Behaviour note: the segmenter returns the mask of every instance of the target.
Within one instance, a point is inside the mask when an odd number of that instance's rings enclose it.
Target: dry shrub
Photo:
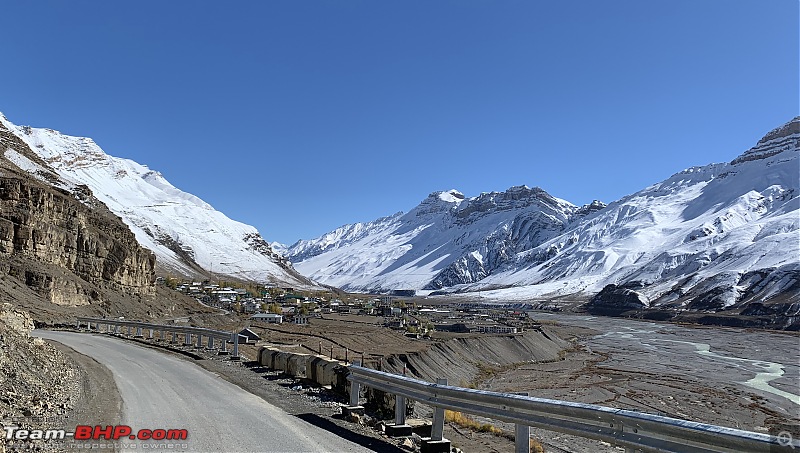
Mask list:
[[[466,415],[457,411],[445,410],[445,421],[463,428],[469,429],[473,431],[487,433],[497,436],[506,438],[513,441],[514,439],[512,434],[504,432],[503,430],[493,425],[486,423],[481,423]],[[544,453],[545,451],[542,445],[534,439],[530,439],[530,451],[533,453]]]

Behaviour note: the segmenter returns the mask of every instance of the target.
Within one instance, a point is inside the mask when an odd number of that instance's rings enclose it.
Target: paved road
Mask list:
[[[224,451],[241,452],[364,452],[371,451],[324,430],[289,415],[258,397],[187,360],[105,336],[55,331],[36,331],[34,335],[60,342],[83,354],[94,358],[112,371],[123,401],[122,423],[131,427],[135,432],[140,429],[188,429],[188,439],[184,441],[126,441],[121,449],[131,449],[133,443],[137,443],[135,448],[153,450],[153,444],[169,443],[154,450],[220,452]]]

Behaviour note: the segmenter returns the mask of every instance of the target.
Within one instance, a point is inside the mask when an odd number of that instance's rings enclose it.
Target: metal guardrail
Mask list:
[[[351,383],[350,406],[358,406],[359,384],[396,395],[395,425],[404,423],[405,397],[432,406],[435,410],[431,437],[435,440],[442,440],[444,408],[516,424],[516,452],[529,451],[529,428],[535,427],[610,443],[625,448],[627,452],[736,452],[783,452],[800,451],[800,440],[793,440],[790,435],[774,436],[667,417],[595,405],[468,389],[446,385],[446,380],[440,380],[437,384],[353,365],[347,378]]]
[[[173,325],[158,324],[117,319],[77,317],[77,326],[79,330],[84,322],[89,330],[92,330],[92,324],[95,324],[97,330],[102,331],[101,326],[106,326],[106,332],[120,334],[120,327],[128,327],[128,334],[144,339],[143,329],[149,329],[149,339],[154,339],[154,332],[159,332],[161,341],[167,341],[167,332],[171,333],[172,337],[170,343],[176,343],[176,335],[184,335],[184,345],[192,345],[192,336],[196,336],[196,347],[202,347],[203,336],[207,339],[207,349],[215,349],[214,340],[220,340],[220,354],[227,354],[227,342],[232,342],[233,348],[231,359],[239,359],[238,345],[240,337],[245,337],[235,332],[223,331],[196,327]],[[135,335],[131,334],[133,328],[137,329]],[[114,326],[114,332],[111,332],[111,326]]]

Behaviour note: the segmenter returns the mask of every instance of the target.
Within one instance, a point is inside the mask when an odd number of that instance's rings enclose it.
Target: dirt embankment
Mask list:
[[[119,421],[121,401],[112,376],[108,370],[92,359],[57,344],[52,344],[30,335],[34,325],[32,318],[26,312],[14,309],[7,303],[0,306],[0,424],[30,430],[66,429],[71,431],[77,425],[112,424]],[[0,443],[0,452],[11,451],[61,451],[61,443],[43,440],[6,440],[4,435]]]
[[[560,360],[564,350],[571,347],[572,343],[559,337],[547,326],[530,329],[521,334],[460,334],[435,332],[433,338],[412,339],[395,330],[384,327],[377,323],[381,318],[363,316],[337,317],[314,318],[306,325],[254,323],[249,327],[258,334],[264,342],[294,352],[321,353],[344,361],[346,355],[349,361],[362,360],[365,366],[402,374],[404,367],[408,375],[432,382],[439,378],[447,378],[452,385],[471,385],[488,377],[484,375],[523,364]],[[249,352],[254,358],[256,352],[244,348],[245,354]]]
[[[408,354],[395,354],[387,357],[384,361],[383,369],[396,373],[402,373],[405,366],[406,374],[428,381],[434,381],[438,378],[446,378],[451,385],[471,386],[497,372],[523,364],[555,361],[560,359],[562,351],[570,346],[569,342],[560,338],[546,328],[539,330],[529,330],[522,334],[508,335],[485,335],[455,338],[442,342],[433,343],[427,350]]]

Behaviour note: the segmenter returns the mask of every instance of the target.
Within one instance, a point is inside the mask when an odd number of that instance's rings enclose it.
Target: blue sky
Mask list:
[[[732,160],[770,130],[798,115],[798,4],[797,0],[528,1],[308,1],[253,2],[155,1],[120,2],[76,1],[11,2],[3,7],[3,64],[0,70],[0,110],[14,123],[57,129],[68,134],[92,137],[107,153],[141,162],[160,172],[178,188],[197,195],[232,218],[256,226],[267,240],[288,243],[317,236],[342,225],[408,210],[434,191],[456,188],[469,197],[518,185],[537,186],[578,205],[597,199],[610,202],[691,166]]]

